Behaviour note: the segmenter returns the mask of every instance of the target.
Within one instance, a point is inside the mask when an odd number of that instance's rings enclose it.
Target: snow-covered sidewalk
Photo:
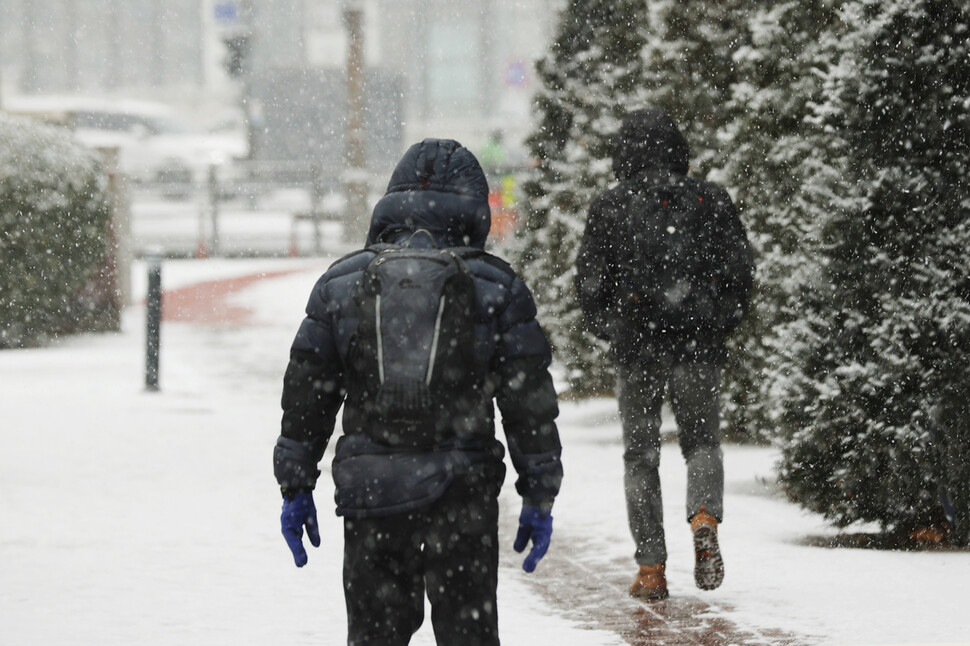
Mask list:
[[[346,638],[341,582],[342,524],[331,512],[332,485],[325,473],[316,496],[324,541],[303,570],[294,567],[278,528],[279,496],[272,474],[271,451],[278,431],[280,384],[290,342],[311,287],[329,260],[282,259],[257,261],[171,261],[163,267],[166,291],[210,280],[273,272],[273,278],[242,284],[233,296],[213,296],[212,307],[232,306],[248,316],[165,322],[162,332],[160,393],[144,392],[144,307],[127,310],[122,333],[66,339],[49,348],[0,352],[0,646],[126,644],[341,644]],[[624,591],[635,570],[623,503],[620,429],[612,399],[562,404],[561,426],[566,477],[555,511],[556,524],[549,555],[532,576],[522,572],[510,544],[519,505],[509,478],[503,493],[499,610],[503,644],[561,643],[569,645],[783,643],[873,644],[966,642],[958,612],[970,599],[965,583],[970,573],[970,552],[887,552],[812,547],[810,538],[835,534],[819,520],[786,503],[771,484],[773,449],[726,446],[727,500],[721,536],[728,574],[722,588],[705,594],[693,588],[690,537],[683,517],[684,467],[676,445],[664,445],[662,463],[668,532],[670,601],[646,607],[627,598]],[[434,644],[428,621],[411,643]],[[134,271],[135,293],[143,294],[142,267]]]

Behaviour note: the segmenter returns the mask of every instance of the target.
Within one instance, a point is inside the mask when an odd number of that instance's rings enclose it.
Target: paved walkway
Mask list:
[[[592,564],[576,559],[574,555],[595,553],[597,548],[582,537],[558,532],[555,538],[558,546],[546,555],[541,564],[542,576],[531,577],[527,580],[552,604],[559,607],[571,618],[592,628],[616,632],[631,646],[678,645],[709,646],[747,646],[760,645],[783,646],[806,646],[817,642],[784,631],[740,624],[725,617],[733,609],[705,602],[701,595],[686,591],[672,591],[672,596],[664,601],[642,602],[629,598],[628,589],[635,573],[632,559],[627,558],[608,563]],[[520,567],[521,555],[505,551],[501,563],[508,567]],[[502,530],[510,542],[515,530],[513,517]]]

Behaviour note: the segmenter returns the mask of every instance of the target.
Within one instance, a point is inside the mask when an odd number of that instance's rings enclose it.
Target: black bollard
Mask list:
[[[161,266],[162,258],[158,254],[146,257],[148,268],[148,290],[146,304],[146,354],[145,385],[147,391],[159,391],[159,356],[162,301],[161,278]]]

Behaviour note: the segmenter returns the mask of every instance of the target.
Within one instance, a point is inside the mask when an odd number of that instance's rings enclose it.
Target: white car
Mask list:
[[[149,183],[174,183],[197,182],[204,180],[210,166],[224,164],[247,156],[248,144],[244,131],[238,128],[209,131],[194,124],[172,108],[163,104],[140,101],[87,98],[72,96],[27,96],[5,99],[3,106],[6,111],[35,117],[70,128],[79,142],[95,148],[114,148],[118,149],[120,169],[134,181]]]

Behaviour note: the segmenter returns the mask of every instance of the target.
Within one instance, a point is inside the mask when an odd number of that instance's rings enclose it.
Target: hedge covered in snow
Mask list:
[[[109,245],[110,208],[107,182],[97,153],[77,144],[65,130],[0,113],[0,292],[0,348],[32,346],[59,335],[104,327],[103,304],[91,297],[92,284],[96,283]]]

